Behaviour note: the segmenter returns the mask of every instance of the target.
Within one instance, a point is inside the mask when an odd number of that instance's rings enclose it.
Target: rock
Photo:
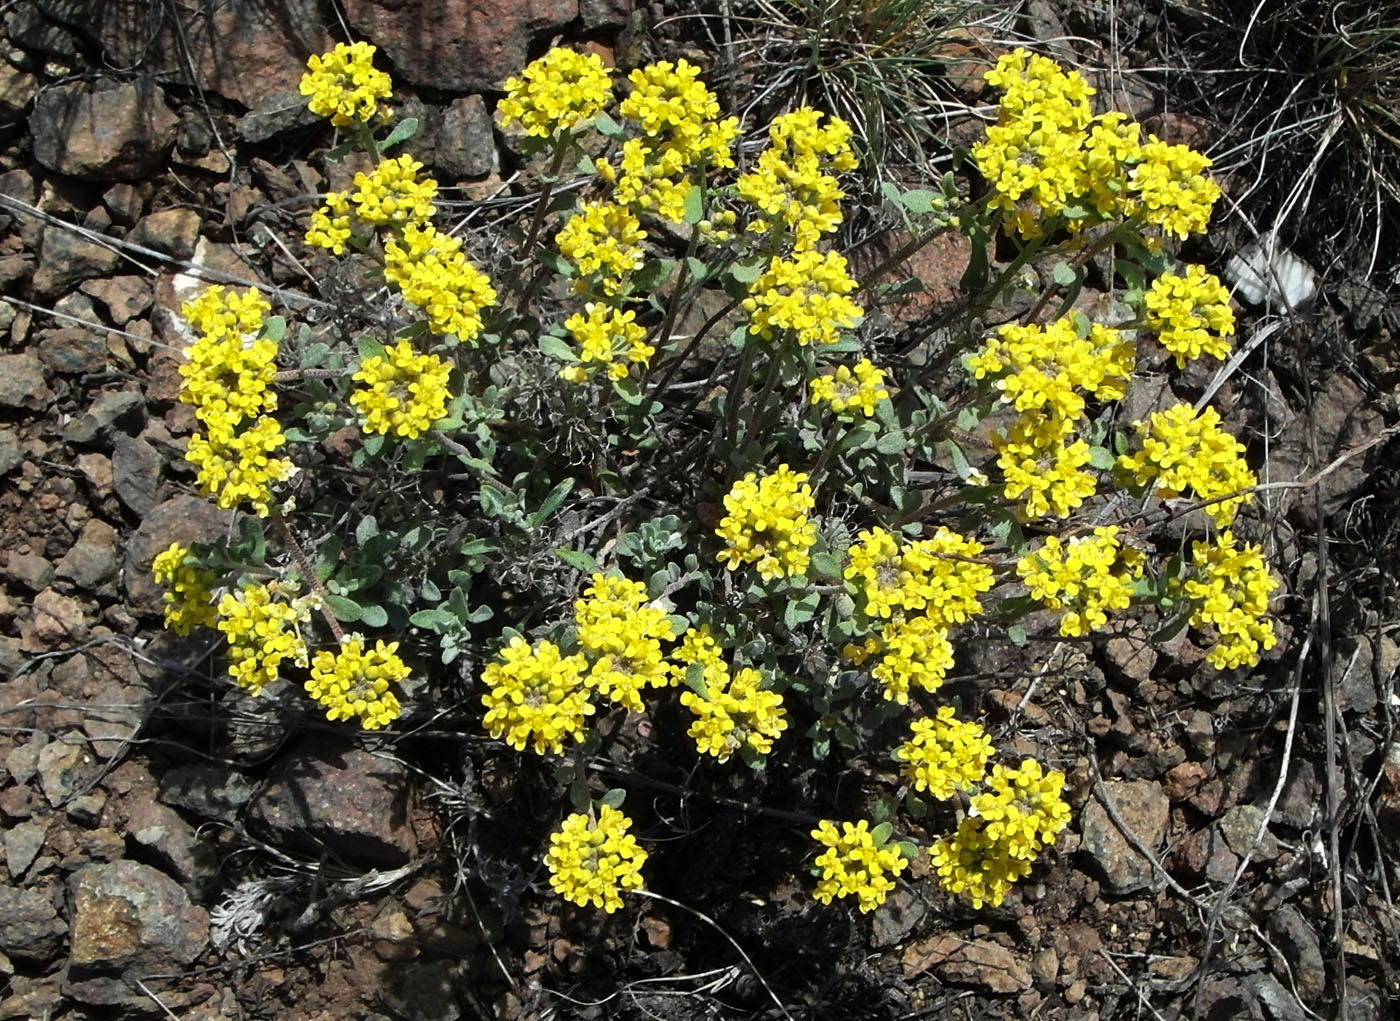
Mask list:
[[[284,133],[312,128],[324,123],[324,118],[311,112],[307,105],[307,99],[296,90],[285,90],[264,95],[235,125],[235,134],[239,141],[252,144],[262,143]]]
[[[162,591],[150,575],[153,559],[176,541],[187,546],[194,542],[213,542],[226,533],[232,512],[222,510],[208,501],[185,494],[171,498],[146,514],[140,526],[127,541],[123,578],[130,602],[135,609],[152,613],[160,611]]]
[[[928,910],[924,898],[907,889],[900,887],[891,893],[883,905],[874,912],[872,922],[871,945],[878,949],[892,948],[904,942],[927,916]]]
[[[30,120],[35,160],[52,171],[86,180],[110,181],[139,179],[156,171],[164,163],[175,138],[176,121],[153,78],[143,77],[132,82],[103,82],[92,88],[82,82],[48,88],[36,98]]]
[[[85,783],[86,777],[94,764],[94,760],[81,742],[70,743],[66,740],[57,740],[40,749],[38,760],[38,775],[41,789],[50,805],[56,808],[60,807]]]
[[[1280,974],[1290,973],[1300,997],[1305,1003],[1319,1003],[1327,986],[1327,970],[1322,955],[1319,938],[1313,927],[1298,909],[1292,905],[1284,905],[1269,916],[1268,929],[1271,940],[1287,965],[1287,972],[1276,964],[1275,970]]]
[[[529,59],[529,46],[534,36],[553,33],[578,17],[578,0],[444,0],[430,5],[406,5],[393,0],[347,0],[345,10],[355,30],[362,36],[374,39],[395,66],[395,77],[413,85],[463,93],[498,91],[506,78],[520,73]]]
[[[1375,635],[1349,636],[1341,641],[1333,663],[1333,675],[1337,682],[1337,705],[1340,710],[1362,714],[1370,713],[1378,704],[1377,677],[1384,690],[1400,663],[1400,648],[1389,635],[1381,634],[1378,641]],[[1375,655],[1378,647],[1381,655]]]
[[[125,831],[138,843],[154,851],[170,868],[173,874],[190,889],[204,885],[195,881],[211,879],[217,871],[217,860],[188,823],[170,807],[139,798],[127,798],[122,804],[125,821]]]
[[[7,475],[24,462],[24,456],[17,437],[11,429],[0,428],[0,477]]]
[[[29,741],[13,749],[7,756],[4,763],[5,768],[11,779],[18,785],[25,785],[37,775],[40,751],[49,743],[47,735],[40,733]]]
[[[12,884],[17,884],[37,856],[43,845],[47,831],[47,822],[20,822],[12,825],[6,829],[3,839],[6,862]]]
[[[1081,850],[1102,872],[1110,888],[1116,893],[1125,894],[1149,887],[1157,881],[1155,866],[1132,848],[1096,797],[1085,808],[1081,818],[1082,837]],[[1159,783],[1144,781],[1107,781],[1106,787],[1119,815],[1145,847],[1154,851],[1160,848],[1166,835],[1170,804]]]
[[[143,439],[119,434],[115,438],[113,460],[113,487],[119,499],[136,515],[144,515],[158,503],[159,479],[162,461],[155,448]]]
[[[905,979],[911,979],[930,970],[945,981],[976,986],[998,993],[1017,993],[1030,989],[1032,982],[1031,972],[1017,956],[998,944],[988,941],[968,940],[958,935],[944,933],[916,943],[906,948],[901,958]]]
[[[104,371],[107,366],[108,351],[104,337],[94,331],[77,327],[65,327],[39,331],[35,339],[35,350],[40,359],[51,372],[68,375],[93,374]]]
[[[220,767],[199,765],[185,765],[171,768],[160,779],[160,801],[208,819],[233,822],[254,793],[254,786],[243,774]]]
[[[92,495],[99,501],[105,500],[112,492],[113,477],[111,459],[105,455],[97,453],[86,453],[78,456],[75,460],[76,465],[86,480]]]
[[[457,992],[459,968],[452,962],[438,958],[418,960],[395,968],[391,990],[386,991],[385,1004],[399,1016],[415,1018],[419,1021],[456,1021],[463,1017]]]
[[[8,61],[0,60],[0,121],[13,122],[20,119],[23,112],[33,100],[38,90],[38,82],[33,75],[12,65]]]
[[[72,941],[64,992],[84,1003],[130,1005],[150,1003],[141,992],[128,987],[121,976],[127,969],[155,973],[177,972],[200,956],[208,942],[208,917],[204,910],[191,904],[179,885],[155,868],[123,859],[109,864],[85,865],[69,878]]]
[[[137,184],[125,182],[119,182],[107,190],[103,195],[103,203],[114,222],[126,227],[132,227],[143,212],[146,198],[145,189]]]
[[[91,686],[94,688],[81,727],[91,743],[93,751],[100,759],[110,759],[121,751],[140,729],[143,713],[149,694],[143,687],[108,679]]]
[[[72,647],[87,639],[87,629],[84,623],[82,605],[76,600],[60,594],[51,589],[45,589],[35,599],[32,617],[22,634],[27,652],[41,652],[62,647]]]
[[[194,209],[174,208],[151,213],[142,218],[131,231],[126,240],[183,261],[191,259],[194,254],[202,223],[201,214]]]
[[[1264,809],[1251,805],[1238,805],[1228,810],[1216,824],[1226,844],[1234,854],[1242,858],[1248,855],[1255,862],[1267,862],[1276,859],[1281,851],[1278,841],[1266,828],[1257,845],[1253,842],[1264,820]]]
[[[144,396],[138,392],[122,391],[100,394],[85,412],[73,419],[64,429],[63,437],[66,442],[109,449],[115,436],[120,433],[134,436],[140,432],[146,421],[146,408]]]
[[[1200,787],[1207,777],[1206,769],[1200,764],[1195,762],[1184,762],[1170,770],[1163,779],[1163,790],[1170,801],[1174,802],[1186,800]]]
[[[31,591],[40,591],[48,585],[54,576],[54,566],[46,559],[36,554],[11,552],[8,558],[1,577],[6,581],[15,583]]]
[[[54,394],[46,385],[43,366],[38,357],[32,354],[0,355],[0,408],[19,409],[43,411],[53,399]]]
[[[84,525],[75,543],[56,566],[55,573],[58,578],[70,581],[84,589],[95,591],[115,573],[117,565],[116,545],[117,537],[116,531],[104,521],[92,519]]]
[[[110,274],[119,266],[120,258],[115,248],[87,238],[65,225],[50,223],[44,229],[41,242],[39,264],[34,273],[32,285],[36,298],[47,300],[60,298],[85,280]]]
[[[579,0],[578,6],[580,18],[587,29],[624,25],[627,22],[635,7],[634,0]]]
[[[272,839],[318,852],[326,849],[349,862],[377,866],[398,867],[409,861],[417,851],[417,841],[408,819],[410,784],[405,768],[334,738],[310,738],[276,766],[268,783],[250,804],[249,823]]]
[[[8,885],[0,887],[0,917],[6,921],[0,928],[0,951],[14,957],[37,962],[46,962],[58,954],[67,928],[54,908],[52,895],[42,889],[18,889]]]
[[[1224,838],[1216,827],[1192,831],[1173,849],[1171,863],[1172,871],[1183,871],[1196,878],[1204,878],[1214,883],[1223,884],[1231,882],[1241,861],[1226,845]]]
[[[1377,435],[1385,426],[1384,417],[1374,401],[1369,400],[1358,385],[1345,373],[1338,372],[1315,388],[1311,415],[1301,414],[1285,428],[1271,451],[1271,475],[1283,481],[1310,477]],[[1365,452],[1336,464],[1316,483],[1321,490],[1323,514],[1330,517],[1345,509],[1380,466],[1385,446],[1374,446]],[[1280,495],[1284,511],[1290,510],[1303,527],[1315,528],[1317,503],[1311,489],[1305,491],[1283,490]],[[1318,463],[1312,463],[1309,442],[1309,428],[1316,428]]]
[[[439,175],[448,179],[480,177],[490,173],[496,166],[497,158],[492,121],[480,94],[455,99],[444,113],[434,157],[434,166]]]
[[[1323,787],[1315,766],[1309,759],[1295,756],[1292,762],[1292,774],[1286,782],[1280,799],[1275,808],[1274,821],[1301,832],[1313,826],[1320,815],[1323,798]]]

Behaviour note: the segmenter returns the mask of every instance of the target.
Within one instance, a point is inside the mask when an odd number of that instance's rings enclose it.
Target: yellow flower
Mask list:
[[[528,135],[547,138],[559,130],[570,130],[596,116],[611,99],[610,75],[598,54],[583,55],[564,47],[556,47],[527,66],[519,78],[511,77],[505,81],[506,96],[498,104],[502,127],[519,122]]]
[[[1061,796],[1065,776],[1058,771],[1045,772],[1038,761],[1028,758],[1017,768],[995,765],[987,781],[987,790],[971,798],[971,810],[980,818],[986,839],[1014,858],[1031,861],[1045,846],[1054,844],[1057,834],[1069,823],[1070,809]]]
[[[235,593],[225,593],[218,606],[218,628],[227,638],[228,672],[238,685],[258,695],[266,685],[278,680],[281,663],[287,659],[304,668],[307,664],[307,648],[296,628],[309,617],[309,604],[303,600],[290,602],[277,601],[282,589],[274,583],[265,586],[253,584]]]
[[[357,121],[367,123],[377,112],[377,101],[390,96],[392,85],[390,76],[372,67],[372,60],[377,48],[368,43],[358,42],[349,44],[339,43],[328,53],[308,58],[308,71],[301,80],[299,88],[302,95],[309,97],[308,106],[313,113],[331,118],[334,126],[341,127]]]
[[[885,699],[907,705],[911,689],[916,686],[930,693],[941,687],[953,661],[953,653],[946,626],[930,617],[916,616],[906,620],[901,613],[882,628],[880,636],[867,636],[862,645],[850,644],[843,649],[843,654],[857,665],[862,665],[871,657],[879,657],[870,673],[880,685]]]
[[[362,428],[366,434],[386,434],[392,431],[399,437],[412,439],[431,429],[433,423],[446,416],[446,406],[450,396],[447,386],[451,367],[435,355],[416,353],[406,339],[385,350],[385,355],[366,358],[352,378],[368,386],[355,388],[349,401],[363,416]]]
[[[582,741],[587,717],[595,711],[587,696],[585,676],[587,665],[583,655],[562,656],[555,643],[543,641],[533,647],[516,636],[483,671],[482,680],[489,690],[481,697],[486,713],[482,723],[493,738],[502,738],[516,750],[523,750],[529,742],[537,754],[562,753],[566,740]]]
[[[721,521],[715,534],[727,544],[717,557],[730,571],[745,563],[756,563],[760,576],[765,580],[805,574],[809,561],[808,549],[815,543],[817,525],[806,516],[816,506],[805,473],[793,473],[785,463],[775,473],[761,478],[752,472],[735,483],[723,500],[727,514]]]
[[[1132,170],[1129,187],[1139,204],[1139,211],[1146,221],[1181,239],[1206,231],[1215,200],[1221,195],[1219,187],[1203,173],[1211,164],[1211,159],[1183,145],[1169,145],[1149,134],[1149,141],[1142,146],[1141,159]]]
[[[792,259],[773,256],[767,269],[749,287],[749,296],[742,303],[751,318],[749,332],[772,341],[777,331],[791,331],[800,346],[836,343],[841,330],[853,328],[864,313],[862,308],[846,296],[858,286],[847,274],[847,261],[837,252],[823,253],[811,249],[795,253]]]
[[[424,223],[405,226],[401,241],[392,238],[385,243],[384,279],[398,287],[406,300],[423,309],[427,316],[429,331],[439,335],[455,335],[460,342],[472,342],[483,330],[482,310],[496,304],[497,295],[488,277],[469,262],[462,250],[461,240]]]
[[[1195,603],[1190,622],[1196,628],[1213,627],[1220,638],[1207,655],[1208,661],[1220,670],[1241,666],[1252,667],[1258,664],[1260,651],[1273,648],[1277,642],[1272,622],[1266,619],[1270,595],[1277,585],[1270,573],[1259,546],[1247,543],[1237,547],[1235,538],[1230,531],[1223,531],[1214,542],[1193,542],[1192,564],[1199,576],[1185,581],[1185,593]]]
[[[399,716],[402,707],[390,687],[410,677],[413,671],[397,656],[398,643],[377,642],[372,650],[365,651],[363,637],[356,635],[345,638],[337,652],[323,650],[316,653],[311,666],[311,679],[305,683],[305,690],[327,710],[327,718],[331,721],[358,718],[364,731],[383,728]]]
[[[165,627],[181,635],[188,635],[193,627],[212,627],[217,623],[218,616],[213,600],[212,588],[218,582],[215,572],[186,561],[189,550],[176,541],[153,560],[152,569],[154,580],[166,588],[163,595]]]
[[[978,910],[986,904],[999,907],[1013,883],[1031,873],[1032,861],[1010,855],[1005,846],[988,838],[980,818],[963,818],[954,836],[939,838],[930,849],[930,860],[941,887],[947,892],[965,897]]]
[[[816,867],[822,871],[813,895],[824,904],[830,904],[834,898],[856,897],[860,911],[866,914],[881,905],[895,885],[891,876],[897,876],[909,864],[896,846],[876,843],[868,821],[860,819],[857,823],[843,822],[839,832],[834,821],[822,820],[810,836],[827,849],[816,860]]]
[[[364,224],[401,230],[411,225],[425,225],[435,212],[434,199],[438,185],[431,177],[419,182],[416,173],[424,167],[422,163],[406,155],[382,160],[371,174],[357,173],[353,179],[357,190],[350,194],[356,217]]]
[[[1090,464],[1092,455],[1089,444],[1064,431],[1060,421],[1029,411],[1019,417],[1006,437],[993,440],[998,453],[998,464],[1004,475],[1004,494],[1007,500],[1024,500],[1023,512],[1029,520],[1052,515],[1066,517],[1096,492],[1096,481],[1083,467]]]
[[[587,278],[597,276],[604,295],[615,295],[620,291],[626,278],[643,264],[644,255],[641,243],[647,236],[635,215],[624,206],[607,202],[584,202],[555,238],[561,254],[575,264],[578,275],[573,287],[580,294],[588,289]]]
[[[984,777],[986,765],[993,753],[991,739],[977,722],[958,720],[952,706],[941,706],[934,717],[925,717],[912,722],[910,739],[897,748],[893,756],[904,764],[902,773],[920,791],[925,791],[938,800],[951,799],[958,791],[972,788]]]
[[[640,692],[644,687],[665,687],[671,683],[671,668],[663,659],[661,643],[675,638],[673,625],[664,609],[648,603],[644,583],[594,574],[585,598],[577,601],[575,611],[580,646],[594,660],[586,680],[588,687],[633,711],[643,711]]]
[[[628,830],[632,821],[612,806],[602,805],[595,821],[586,814],[578,813],[568,816],[550,838],[550,846],[545,858],[552,888],[562,897],[574,904],[601,908],[610,914],[622,906],[621,892],[642,888],[641,869],[648,856]]]
[[[287,441],[279,425],[273,418],[262,416],[240,431],[226,421],[207,424],[208,436],[194,435],[188,442],[185,459],[197,469],[197,483],[204,494],[215,498],[220,508],[231,509],[246,501],[258,517],[269,515],[273,484],[291,478],[295,470],[289,459],[271,456]]]
[[[1051,609],[1066,611],[1060,619],[1060,633],[1067,637],[1080,637],[1107,626],[1107,610],[1126,609],[1130,604],[1132,582],[1142,575],[1144,557],[1138,551],[1120,546],[1116,525],[1095,528],[1094,535],[1065,540],[1049,535],[1041,548],[1022,557],[1017,564],[1017,572],[1030,589],[1032,597]]]
[[[1198,416],[1191,405],[1183,403],[1153,414],[1148,422],[1134,422],[1142,448],[1137,454],[1119,456],[1118,465],[1139,486],[1149,485],[1163,499],[1176,499],[1189,492],[1208,505],[1206,510],[1220,528],[1229,527],[1242,503],[1253,501],[1252,491],[1258,480],[1243,458],[1245,447],[1220,427],[1221,419],[1215,408],[1208,407]]]
[[[835,413],[842,414],[851,411],[859,411],[867,417],[873,416],[879,401],[889,399],[889,391],[884,388],[885,381],[884,372],[867,359],[863,358],[853,367],[839,366],[833,374],[826,374],[815,378],[810,382],[812,404],[826,402]]]
[[[571,366],[561,372],[562,377],[584,383],[599,369],[606,368],[610,379],[622,379],[627,376],[629,365],[636,364],[645,369],[656,348],[646,343],[647,330],[635,322],[635,311],[625,311],[599,303],[586,303],[583,313],[576,313],[565,321],[564,326],[579,345],[581,366]],[[583,370],[579,373],[569,372],[570,368]]]
[[[749,668],[741,669],[731,677],[727,668],[720,664],[723,671],[706,669],[704,694],[689,690],[681,693],[680,701],[696,717],[687,733],[696,743],[698,751],[726,763],[734,752],[747,748],[752,754],[765,755],[771,752],[773,743],[788,727],[780,693],[762,689],[763,678],[759,671]]]
[[[822,236],[836,230],[843,218],[838,202],[845,196],[831,171],[851,170],[858,164],[849,146],[850,126],[838,117],[829,117],[825,126],[820,124],[822,113],[805,107],[775,118],[770,127],[770,145],[761,154],[753,171],[740,176],[736,184],[739,196],[763,215],[752,222],[748,230],[764,234],[778,224],[791,234],[794,254],[813,249]]]
[[[1219,280],[1199,265],[1189,265],[1186,277],[1165,273],[1155,280],[1144,298],[1148,326],[1157,332],[1159,341],[1174,355],[1178,368],[1184,368],[1187,362],[1204,354],[1223,360],[1231,350],[1229,338],[1234,332],[1235,325],[1228,292]]]

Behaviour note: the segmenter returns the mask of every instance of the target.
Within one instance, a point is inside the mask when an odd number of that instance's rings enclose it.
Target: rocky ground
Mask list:
[[[1363,280],[1325,278],[1323,299],[1306,315],[1246,319],[1242,343],[1268,329],[1270,357],[1218,390],[1216,405],[1246,417],[1267,463],[1266,521],[1287,595],[1279,604],[1283,640],[1256,675],[1228,678],[1201,668],[1201,651],[1180,637],[1158,652],[1139,633],[1046,654],[1043,685],[986,686],[980,696],[1001,731],[1057,747],[1076,813],[1071,832],[1006,907],[977,913],[948,902],[918,869],[870,920],[810,903],[793,872],[704,901],[718,926],[747,949],[749,962],[714,927],[659,899],[606,919],[565,909],[495,858],[462,854],[474,812],[495,820],[529,807],[514,759],[479,743],[474,783],[433,770],[457,754],[446,736],[400,751],[392,741],[358,742],[277,697],[252,700],[230,690],[211,641],[162,633],[150,560],[169,544],[223,535],[229,516],[193,495],[182,449],[195,421],[175,399],[184,328],[172,311],[205,280],[260,284],[294,312],[324,316],[324,300],[304,296],[298,226],[327,184],[315,154],[330,138],[294,92],[308,54],[326,49],[339,29],[317,0],[192,6],[176,33],[167,5],[41,0],[2,6],[7,48],[0,72],[0,817],[4,822],[0,925],[0,1018],[473,1018],[631,1017],[1386,1018],[1399,998],[1396,841],[1400,841],[1400,745],[1396,745],[1398,411],[1400,300]],[[400,87],[398,108],[423,120],[413,151],[467,203],[509,193],[512,157],[492,129],[493,89],[556,35],[612,50],[640,45],[644,25],[628,0],[542,0],[527,7],[457,0],[420,4],[349,0],[341,5],[359,35],[380,45]],[[952,304],[967,253],[952,241],[919,257],[931,315]],[[708,836],[713,863],[763,853],[758,824]],[[675,897],[717,869],[670,862]],[[1211,374],[1177,379],[1178,397],[1200,397]],[[985,53],[976,37],[952,45],[968,60]],[[1163,104],[1143,86],[1140,117]]]

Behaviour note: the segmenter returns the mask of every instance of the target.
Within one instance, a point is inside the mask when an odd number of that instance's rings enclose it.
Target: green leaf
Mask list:
[[[686,260],[687,270],[690,276],[694,281],[701,282],[705,281],[708,277],[709,273],[709,267],[704,261],[694,256],[689,256]]]
[[[610,807],[614,809],[619,809],[625,801],[626,795],[626,791],[621,788],[612,788],[607,791],[599,801],[600,805]]]
[[[883,846],[891,835],[893,831],[893,825],[888,820],[880,823],[871,830],[871,840],[877,846]]]
[[[1067,262],[1059,261],[1054,264],[1052,271],[1052,280],[1061,287],[1067,287],[1075,282],[1078,276],[1074,268]]]
[[[561,548],[554,551],[556,556],[563,562],[572,568],[589,575],[597,569],[596,559],[589,554],[579,551]]]
[[[903,194],[901,203],[910,212],[917,215],[926,215],[940,211],[943,207],[942,196],[932,191],[924,189],[911,189]]]
[[[887,794],[878,798],[872,807],[872,819],[877,825],[876,830],[872,832],[872,840],[880,826],[887,825],[887,821],[892,817],[897,806],[895,799]],[[891,830],[892,826],[885,831],[886,837]]]
[[[360,621],[369,627],[380,628],[386,626],[388,622],[388,614],[382,606],[375,604],[360,607]]]
[[[531,528],[537,528],[541,525],[558,509],[574,486],[575,480],[572,476],[565,479],[553,488],[541,505],[529,518],[529,524]]]
[[[690,225],[698,224],[704,215],[703,202],[703,190],[696,184],[692,183],[684,201],[684,222]]]
[[[574,782],[570,784],[569,795],[571,806],[576,814],[587,814],[592,807],[592,803],[587,784],[580,778],[576,778]]]
[[[344,597],[331,594],[325,597],[327,606],[339,621],[350,623],[358,622],[361,618],[361,609],[358,603]]]
[[[398,123],[379,145],[382,150],[386,150],[414,136],[418,129],[419,123],[418,118],[408,117]]]
[[[261,333],[262,337],[279,343],[285,338],[287,329],[287,320],[281,316],[272,316],[265,319]]]
[[[430,608],[413,613],[410,618],[410,623],[415,626],[437,631],[448,629],[455,629],[460,623],[456,615],[440,608]]]
[[[387,434],[382,434],[376,433],[365,437],[362,448],[367,455],[372,457],[377,456],[381,453],[387,440]]]
[[[825,551],[813,555],[810,562],[814,573],[820,577],[828,579],[839,580],[843,577],[844,556],[835,552]]]
[[[636,289],[643,292],[656,291],[669,279],[676,266],[675,261],[670,259],[651,259],[646,261],[633,277],[632,282]]]
[[[922,819],[926,817],[929,811],[927,803],[911,789],[905,795],[904,803],[906,812],[914,819]]]
[[[1024,647],[1028,641],[1027,632],[1023,625],[1019,624],[1014,624],[1007,628],[1007,638],[1015,645],[1019,647]]]
[[[1150,641],[1155,644],[1165,643],[1174,639],[1185,630],[1189,622],[1189,614],[1180,614],[1169,620],[1151,637]]]
[[[1114,455],[1107,448],[1100,446],[1091,446],[1089,462],[1093,467],[1102,470],[1108,470],[1113,468],[1116,462]]]
[[[385,358],[385,351],[382,345],[375,339],[367,334],[357,338],[356,345],[357,352],[362,362],[375,357]]]
[[[621,138],[625,133],[623,127],[606,112],[601,112],[594,118],[594,125],[599,134],[607,138]]]
[[[696,662],[688,665],[685,676],[685,682],[687,686],[703,699],[709,700],[710,696],[704,678],[705,672],[703,664]]]
[[[316,368],[323,365],[330,352],[329,346],[320,341],[309,346],[303,351],[299,360],[299,368],[305,369]]]
[[[891,456],[897,456],[904,453],[907,445],[906,439],[903,432],[897,431],[887,432],[880,436],[875,445],[876,451],[882,455]]]
[[[475,556],[495,552],[499,549],[499,541],[493,538],[474,538],[464,542],[459,548],[458,552],[464,556]]]
[[[729,269],[729,274],[735,280],[743,284],[751,284],[758,280],[769,264],[766,256],[755,256],[735,262]]]
[[[355,536],[358,544],[363,547],[373,538],[379,534],[377,519],[372,515],[367,515],[360,520],[355,529]]]
[[[917,859],[920,853],[918,846],[911,841],[899,841],[894,845],[897,849],[902,857],[910,861]]]
[[[538,341],[539,350],[547,357],[560,362],[575,363],[579,361],[579,357],[571,345],[559,338],[549,334],[542,334]]]

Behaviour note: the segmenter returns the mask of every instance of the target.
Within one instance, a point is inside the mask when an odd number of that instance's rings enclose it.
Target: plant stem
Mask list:
[[[280,528],[300,570],[306,578],[309,585],[318,597],[318,607],[332,634],[338,643],[343,643],[345,639],[344,633],[327,603],[328,593],[317,577],[305,553],[286,522],[281,516],[277,515],[274,519]]]
[[[836,448],[837,441],[846,423],[840,418],[836,416],[823,439],[821,451],[817,463],[808,473],[808,483],[814,492],[825,469]]]

